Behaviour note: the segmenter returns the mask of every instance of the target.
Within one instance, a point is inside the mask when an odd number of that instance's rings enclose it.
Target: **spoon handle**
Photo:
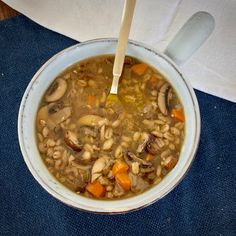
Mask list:
[[[113,69],[113,76],[118,78],[120,77],[122,72],[125,55],[128,39],[131,26],[136,0],[125,0],[125,2],[123,12],[120,29],[118,43],[116,50],[115,59]]]

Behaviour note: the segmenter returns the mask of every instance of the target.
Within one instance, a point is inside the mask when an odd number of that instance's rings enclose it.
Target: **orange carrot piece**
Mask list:
[[[146,156],[146,161],[151,161],[153,158],[153,154],[152,156],[149,152]]]
[[[136,64],[131,67],[131,70],[135,73],[140,76],[145,72],[148,67],[146,64],[142,63],[138,64]]]
[[[178,120],[182,122],[186,121],[185,120],[183,109],[177,109],[179,110],[175,109],[172,109],[171,114],[172,117],[177,119]]]
[[[124,161],[118,160],[117,160],[113,166],[112,170],[113,176],[116,176],[116,174],[121,173],[123,173],[128,171],[129,167]]]
[[[97,181],[92,182],[94,183],[90,183],[86,186],[86,190],[92,194],[93,196],[98,197],[96,198],[102,197],[104,196],[106,191],[104,186],[100,184],[100,182],[96,180]]]
[[[96,105],[96,97],[92,95],[88,95],[87,98],[87,104],[93,107]]]
[[[131,182],[129,177],[127,173],[120,173],[116,174],[115,178],[117,182],[125,191],[129,191],[131,187]]]

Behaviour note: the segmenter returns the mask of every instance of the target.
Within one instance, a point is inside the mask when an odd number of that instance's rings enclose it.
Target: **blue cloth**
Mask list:
[[[202,125],[201,140],[197,155],[190,170],[182,182],[170,193],[164,198],[152,205],[138,211],[123,215],[112,216],[108,215],[97,215],[70,208],[52,197],[35,181],[24,163],[19,147],[17,135],[17,118],[20,102],[27,85],[38,68],[54,54],[67,47],[76,43],[75,41],[46,29],[42,27],[23,16],[19,16],[0,22],[0,140],[0,235],[102,235],[236,235],[236,105],[225,100],[196,91],[201,111]]]

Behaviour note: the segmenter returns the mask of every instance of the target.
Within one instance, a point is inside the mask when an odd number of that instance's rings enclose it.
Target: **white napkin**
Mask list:
[[[183,71],[189,79],[193,87],[205,92],[236,102],[236,29],[235,25],[236,21],[236,0],[167,0],[137,0],[134,18],[131,31],[130,38],[135,40],[140,41],[162,50],[191,15],[198,11],[206,11],[213,15],[215,19],[216,25],[214,32],[207,41],[182,67]],[[68,1],[58,0],[3,0],[9,5],[43,26],[77,40],[82,41],[94,38],[107,37],[118,37],[119,27],[123,5],[123,0],[72,0]]]

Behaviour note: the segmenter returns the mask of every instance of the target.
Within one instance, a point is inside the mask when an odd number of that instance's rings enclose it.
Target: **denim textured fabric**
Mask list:
[[[201,140],[197,155],[188,173],[180,184],[170,193],[158,202],[141,210],[123,215],[97,215],[70,208],[52,197],[35,181],[24,163],[19,147],[17,135],[17,118],[20,102],[27,85],[38,68],[52,56],[59,51],[76,43],[75,41],[46,29],[40,26],[23,16],[19,16],[0,22],[0,154],[0,235],[102,235],[236,235],[236,104],[196,91],[200,106],[202,123]]]

